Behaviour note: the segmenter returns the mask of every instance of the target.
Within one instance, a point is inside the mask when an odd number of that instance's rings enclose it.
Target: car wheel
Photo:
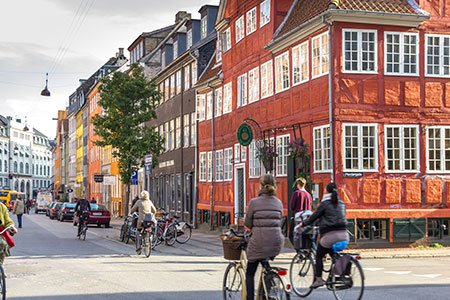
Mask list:
[[[105,228],[109,228],[110,227],[110,223],[103,224],[105,225]]]

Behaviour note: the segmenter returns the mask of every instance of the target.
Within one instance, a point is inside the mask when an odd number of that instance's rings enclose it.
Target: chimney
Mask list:
[[[191,18],[191,14],[190,14],[185,11],[180,11],[176,14],[175,19],[175,23],[177,24],[183,19],[187,17],[190,19]]]
[[[124,57],[124,48],[118,48],[119,52],[116,52],[116,58],[119,58]]]

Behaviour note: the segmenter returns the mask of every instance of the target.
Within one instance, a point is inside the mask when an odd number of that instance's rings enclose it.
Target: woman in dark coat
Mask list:
[[[280,253],[284,243],[284,237],[281,230],[283,206],[281,201],[275,196],[276,188],[275,178],[271,174],[267,174],[260,177],[260,183],[261,189],[258,194],[258,197],[251,200],[248,207],[244,225],[249,228],[252,232],[247,248],[247,253],[248,261],[246,275],[247,300],[254,300],[254,278],[258,265],[262,260],[274,257]]]

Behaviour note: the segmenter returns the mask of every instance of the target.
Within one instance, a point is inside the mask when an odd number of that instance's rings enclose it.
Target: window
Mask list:
[[[329,57],[328,36],[328,32],[326,32],[313,38],[312,39],[312,78],[319,77],[328,74],[329,68],[329,60],[328,62]]]
[[[176,93],[177,95],[181,93],[182,89],[182,71],[180,70],[176,72]]]
[[[273,95],[273,64],[272,60],[269,61],[261,65],[261,97],[262,99],[270,96]]]
[[[206,119],[209,120],[212,118],[213,108],[213,92],[208,92],[206,96]]]
[[[169,123],[167,122],[165,123],[164,124],[163,134],[164,138],[164,145],[165,151],[168,151],[169,149]]]
[[[257,178],[262,175],[261,174],[261,162],[258,157],[258,150],[256,146],[256,142],[252,140],[252,142],[249,146],[249,177],[252,178]]]
[[[162,67],[163,69],[166,65],[166,55],[165,51],[162,51],[161,54],[161,61]]]
[[[222,115],[222,88],[219,88],[215,90],[215,110],[214,115],[217,117]]]
[[[191,48],[193,44],[192,33],[192,28],[190,28],[187,32],[187,49]]]
[[[252,103],[259,100],[260,93],[259,92],[259,67],[256,67],[248,72],[248,81],[249,87],[248,91],[249,95],[249,100],[248,98],[249,103]]]
[[[211,151],[207,152],[207,166],[208,172],[207,177],[207,181],[212,181],[213,179],[213,153],[214,152]]]
[[[200,161],[199,172],[199,181],[206,181],[206,154],[205,152],[201,152],[200,154],[200,158],[199,163]]]
[[[168,77],[165,81],[164,99],[165,101],[169,99],[170,97],[170,80]]]
[[[230,28],[228,28],[222,32],[221,35],[222,43],[221,41],[222,51],[223,53],[227,52],[230,48],[231,50],[231,33]]]
[[[241,149],[241,161],[244,162],[246,161],[247,157],[247,148],[246,146],[242,146]]]
[[[237,80],[237,107],[239,107],[243,106],[247,104],[247,74],[242,74],[244,75],[239,76]]]
[[[278,156],[276,157],[277,165],[277,176],[287,176],[287,164],[289,153],[289,148],[290,136],[288,135],[285,135],[281,136],[277,136],[276,141],[277,139],[277,149],[276,149]]]
[[[186,91],[190,89],[191,88],[190,71],[190,66],[188,65],[184,67],[184,91]]]
[[[436,173],[443,172],[450,172],[450,126],[437,127],[439,126],[427,127],[427,171]]]
[[[331,171],[332,168],[331,163],[331,146],[330,148],[331,143],[330,126],[327,125],[314,128],[314,172],[324,172]]]
[[[385,32],[385,74],[418,75],[418,34],[412,33],[405,33]]]
[[[260,27],[262,27],[270,22],[270,0],[264,0],[260,5]]]
[[[276,57],[275,58],[275,89],[277,93],[284,91],[288,89],[290,84],[289,81],[289,54],[290,53],[286,52]]]
[[[192,85],[195,85],[197,81],[197,65],[195,61],[193,64],[192,62],[191,69],[191,75]]]
[[[387,125],[385,128],[385,146],[386,168],[387,171],[419,171],[418,156],[418,126],[406,125]]]
[[[225,114],[231,112],[232,108],[232,83],[230,82],[224,85],[223,94],[223,114]]]
[[[197,96],[197,118],[200,122],[201,121],[205,120],[205,94],[200,94],[198,95]]]
[[[185,114],[183,117],[183,145],[185,148],[189,146],[190,142],[190,137],[189,132],[191,124],[190,123],[189,118],[189,114]]]
[[[343,145],[344,149],[344,159],[345,163],[344,167],[344,171],[377,171],[378,167],[377,162],[378,158],[377,151],[377,147],[378,143],[377,138],[377,131],[376,124],[344,124],[343,126],[344,136],[344,141]]]
[[[433,76],[437,76],[450,77],[450,35],[429,35],[425,35],[426,39],[426,75]]]
[[[217,62],[221,62],[222,58],[222,43],[221,34],[219,31],[217,34],[217,39],[216,44],[217,42],[216,51],[216,58]]]
[[[309,65],[308,42],[305,42],[297,46],[292,49],[292,54],[293,76],[293,85],[295,85],[308,81],[309,77]]]
[[[175,121],[174,119],[170,121],[169,126],[169,135],[170,133],[169,140],[169,149],[172,150],[175,148]]]
[[[377,72],[377,61],[376,57],[377,53],[376,49],[377,43],[377,30],[357,30],[343,29],[343,70],[347,72]]]
[[[173,58],[176,59],[178,55],[178,41],[174,41],[173,46]]]
[[[170,77],[170,98],[174,97],[175,95],[176,90],[175,81],[175,74],[172,74]]]
[[[236,37],[236,43],[237,43],[244,38],[245,34],[244,21],[244,16],[241,16],[240,18],[236,20],[235,27],[236,34],[235,39]]]
[[[227,181],[231,181],[232,179],[232,148],[228,148],[224,150],[224,180]]]
[[[196,144],[196,122],[195,113],[191,113],[191,133],[190,131],[191,137],[191,146],[195,146]]]
[[[205,15],[205,16],[201,18],[201,39],[205,38],[207,35],[207,15]]]
[[[249,10],[246,14],[246,22],[247,20],[246,29],[247,35],[249,35],[254,32],[256,31],[256,7],[252,8],[254,9]]]
[[[215,180],[218,181],[223,181],[223,150],[219,150],[215,152],[216,165],[215,174]]]
[[[240,162],[240,144],[238,143],[237,142],[234,146],[234,159],[236,163],[239,162]]]
[[[175,131],[176,129],[175,136],[175,148],[180,148],[181,146],[182,135],[181,126],[181,117],[177,117],[175,120]]]

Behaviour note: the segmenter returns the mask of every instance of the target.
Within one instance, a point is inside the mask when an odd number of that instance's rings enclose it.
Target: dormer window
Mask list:
[[[178,41],[175,41],[173,44],[173,53],[174,59],[177,58],[178,54]]]
[[[205,38],[207,35],[207,16],[203,16],[205,17],[202,17],[201,22],[201,39]]]
[[[192,28],[188,30],[187,33],[187,47],[188,49],[192,47],[193,42],[192,33]]]
[[[161,54],[162,58],[161,56],[161,63],[163,68],[166,66],[165,51],[162,51]]]

